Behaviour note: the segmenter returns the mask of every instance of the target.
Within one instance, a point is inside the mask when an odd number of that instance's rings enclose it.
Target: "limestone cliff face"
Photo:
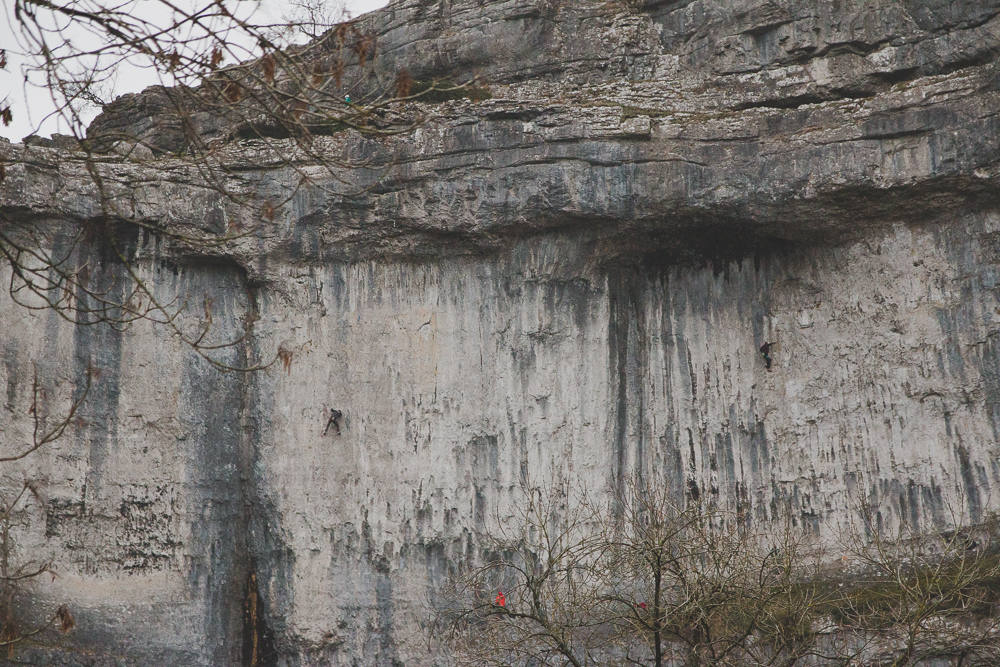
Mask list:
[[[32,374],[46,387],[46,410],[64,409],[91,364],[101,372],[69,435],[0,473],[4,493],[31,477],[40,489],[15,522],[19,554],[52,556],[60,577],[36,585],[34,605],[68,602],[78,617],[78,631],[26,652],[40,663],[72,665],[237,665],[245,662],[245,601],[256,585],[268,662],[291,665],[431,665],[437,659],[422,637],[449,570],[476,558],[475,534],[494,512],[522,499],[525,485],[567,477],[596,491],[640,469],[676,491],[747,509],[765,522],[783,512],[820,540],[850,519],[852,502],[873,501],[886,525],[937,526],[998,509],[1000,402],[1000,212],[998,205],[1000,1],[886,0],[835,3],[816,0],[536,1],[402,0],[361,20],[378,32],[383,65],[427,76],[479,73],[491,86],[491,101],[443,103],[414,134],[376,142],[347,134],[323,138],[331,149],[370,156],[373,166],[303,190],[253,237],[197,257],[141,236],[134,239],[135,266],[163,298],[212,298],[220,341],[254,319],[253,337],[223,352],[232,362],[292,350],[291,364],[248,375],[219,373],[155,324],[138,323],[124,332],[72,326],[48,311],[27,311],[0,294],[0,443],[9,448],[29,437]],[[76,154],[52,147],[3,145],[2,210],[64,244],[65,224],[96,215],[94,192]],[[164,156],[137,162],[110,156],[99,167],[121,204],[138,220],[222,229],[253,214],[205,192],[183,162]],[[252,141],[228,147],[233,182],[264,197],[291,192],[297,179]],[[167,150],[177,142],[152,93],[119,100],[91,130],[149,132]],[[120,289],[130,279],[102,262],[97,241],[87,252],[106,284]],[[343,433],[323,435],[325,406],[344,411]],[[769,373],[756,350],[764,341],[781,341]]]

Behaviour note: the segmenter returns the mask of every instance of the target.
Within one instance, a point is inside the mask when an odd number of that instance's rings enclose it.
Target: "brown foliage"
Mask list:
[[[265,201],[262,206],[260,214],[261,218],[273,222],[275,216],[276,210],[274,206],[269,201]]]
[[[261,60],[262,71],[266,82],[270,84],[274,82],[275,74],[275,59],[272,54],[268,53]]]
[[[243,92],[242,87],[238,82],[230,81],[225,86],[223,90],[223,94],[228,101],[232,103],[236,103],[240,101]]]
[[[408,70],[407,69],[403,69],[398,72],[395,81],[395,89],[396,97],[401,98],[409,97],[412,91],[414,82]]]
[[[175,49],[169,54],[165,56],[165,58],[168,64],[168,68],[171,70],[175,70],[182,65],[182,59]]]
[[[0,620],[0,646],[4,647],[8,658],[13,657],[14,651],[23,634],[23,630],[17,621],[5,613]]]
[[[338,48],[342,47],[346,42],[346,38],[351,31],[356,29],[351,22],[345,22],[337,25],[333,31],[333,38]]]
[[[75,627],[75,619],[65,603],[64,605],[60,606],[56,614],[56,617],[59,622],[59,628],[63,633],[67,633]]]
[[[312,72],[312,83],[314,86],[319,85],[323,82],[326,73],[322,61],[318,61],[313,65]]]
[[[290,374],[290,371],[294,356],[294,352],[288,345],[287,341],[280,344],[278,349],[277,356],[282,363],[286,374]]]
[[[375,60],[376,52],[377,45],[375,33],[363,33],[352,27],[352,32],[355,38],[353,43],[351,49],[358,58],[359,67],[364,67],[368,59]]]
[[[336,58],[333,63],[332,72],[336,88],[340,88],[344,72],[344,63],[342,59]]]

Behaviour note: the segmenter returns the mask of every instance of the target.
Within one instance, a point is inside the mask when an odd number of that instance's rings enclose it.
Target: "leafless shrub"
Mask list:
[[[957,665],[996,665],[1000,659],[997,605],[1000,600],[1000,543],[995,522],[988,521],[973,528],[888,537],[872,531],[845,535],[851,551],[849,570],[832,567],[823,554],[785,524],[752,524],[746,515],[724,511],[696,502],[678,507],[663,489],[633,481],[602,503],[564,488],[534,490],[513,517],[498,521],[481,536],[480,565],[458,577],[438,615],[437,632],[458,654],[464,665],[609,665],[709,667],[825,665],[914,667],[942,657]]]
[[[797,543],[788,531],[756,530],[738,521],[736,515],[697,504],[676,508],[663,491],[633,482],[607,502],[598,504],[585,494],[570,494],[566,488],[535,491],[515,521],[506,521],[484,536],[483,564],[460,579],[449,598],[450,606],[440,617],[439,627],[467,664],[685,665],[773,664],[794,665],[815,653],[817,631],[810,609],[820,594],[800,584],[807,569],[801,562]]]
[[[895,667],[907,667],[923,664],[932,659],[947,659],[960,666],[1000,664],[1000,524],[993,515],[974,525],[965,526],[961,512],[952,512],[951,528],[944,530],[920,530],[904,523],[894,536],[880,527],[872,507],[863,504],[859,511],[860,527],[853,528],[843,537],[849,574],[840,584],[844,590],[830,614],[843,626],[849,628],[864,640],[852,655],[855,660]]]

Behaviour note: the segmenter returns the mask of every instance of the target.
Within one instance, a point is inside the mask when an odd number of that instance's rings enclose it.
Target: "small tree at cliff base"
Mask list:
[[[827,611],[839,627],[854,634],[858,648],[847,655],[857,663],[909,667],[943,659],[958,667],[1000,665],[1000,524],[993,515],[972,526],[964,526],[960,512],[955,512],[951,522],[954,528],[922,531],[904,523],[894,534],[887,534],[877,521],[874,507],[861,503],[858,526],[843,537],[849,576],[840,583],[841,593]]]
[[[595,502],[585,494],[570,494],[566,488],[536,491],[527,505],[484,537],[484,565],[467,574],[451,593],[449,610],[441,615],[439,627],[447,630],[450,642],[470,664],[611,665],[722,665],[750,661],[756,664],[793,664],[815,653],[818,617],[812,613],[822,592],[802,582],[809,579],[810,567],[800,564],[799,545],[785,532],[756,530],[741,517],[696,503],[683,509],[674,505],[665,492],[633,481],[606,503]],[[503,589],[507,603],[500,607],[493,600],[496,589]]]
[[[663,490],[633,481],[603,504],[566,489],[536,489],[525,504],[482,536],[481,565],[458,578],[438,616],[437,633],[456,651],[464,665],[544,665],[723,666],[870,665],[915,666],[944,656],[961,665],[996,664],[1000,651],[996,609],[1000,580],[1000,547],[992,524],[903,540],[861,531],[843,536],[848,550],[838,567],[787,524],[753,521],[744,514],[723,511],[695,501],[678,508]]]

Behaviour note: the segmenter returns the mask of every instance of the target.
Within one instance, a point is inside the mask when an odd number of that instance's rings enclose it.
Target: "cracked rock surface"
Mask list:
[[[32,378],[37,371],[53,411],[64,409],[92,365],[102,373],[69,435],[0,473],[0,492],[18,489],[25,476],[38,481],[39,492],[18,515],[18,553],[53,559],[60,577],[38,584],[27,614],[66,602],[79,620],[72,636],[44,636],[22,659],[54,665],[245,665],[248,632],[269,645],[268,660],[281,665],[431,665],[449,658],[424,640],[441,588],[455,568],[478,558],[475,537],[493,513],[522,501],[526,484],[568,478],[596,491],[641,469],[672,489],[749,511],[762,522],[786,514],[817,540],[830,540],[859,500],[875,503],[886,526],[938,527],[998,510],[1000,411],[1000,212],[997,199],[1000,101],[1000,0],[498,0],[399,0],[358,20],[378,35],[380,67],[419,78],[480,76],[492,98],[426,107],[429,121],[411,133],[376,141],[348,132],[316,140],[332,154],[365,156],[370,165],[298,186],[297,173],[260,141],[232,141],[223,147],[230,187],[260,201],[292,199],[270,219],[210,192],[185,160],[170,155],[183,143],[158,89],[119,99],[90,127],[93,138],[123,133],[145,137],[152,150],[101,154],[96,167],[126,220],[184,230],[254,227],[252,235],[199,253],[136,234],[136,270],[164,299],[211,298],[220,341],[255,319],[252,337],[225,352],[231,361],[292,351],[290,363],[249,375],[220,374],[160,327],[141,322],[122,332],[70,325],[51,312],[25,310],[0,297],[0,444],[29,440]],[[98,216],[97,194],[80,153],[61,143],[0,144],[7,175],[0,192],[3,215],[36,225],[57,248],[71,224]],[[229,135],[222,120],[200,117],[198,129],[208,141]],[[243,613],[249,594],[259,598],[262,626],[249,628]],[[330,406],[343,411],[342,434],[322,433]],[[779,341],[770,373],[756,351],[764,341]],[[107,285],[124,285],[130,278],[107,264]]]

